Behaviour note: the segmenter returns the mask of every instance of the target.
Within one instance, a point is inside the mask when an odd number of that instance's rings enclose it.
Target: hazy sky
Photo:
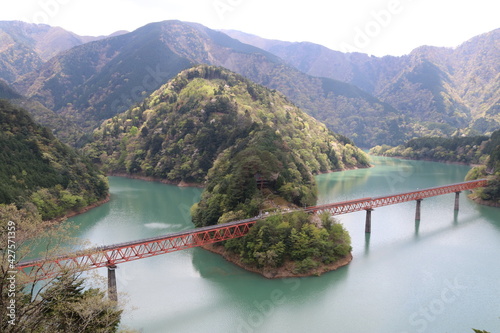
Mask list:
[[[363,52],[379,56],[386,55],[402,55],[421,45],[447,46],[454,47],[476,35],[500,28],[500,2],[496,0],[357,0],[328,1],[310,0],[303,1],[287,0],[80,0],[34,0],[4,1],[0,8],[0,20],[20,20],[33,23],[43,23],[64,28],[80,35],[106,35],[119,30],[132,30],[151,22],[175,19],[200,23],[212,29],[235,29],[268,38],[292,41],[308,41],[324,45],[334,50]]]

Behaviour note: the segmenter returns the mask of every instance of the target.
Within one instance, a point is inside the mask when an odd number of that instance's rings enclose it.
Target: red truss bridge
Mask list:
[[[81,271],[103,267],[114,269],[118,264],[195,247],[206,245],[244,236],[257,221],[264,217],[256,217],[218,225],[193,229],[145,239],[88,249],[57,257],[20,262],[17,266],[19,273],[26,275],[29,281],[33,281],[45,279],[57,276],[63,271]],[[371,212],[374,208],[412,201],[417,201],[416,219],[420,220],[420,201],[426,198],[451,193],[456,193],[455,200],[455,210],[458,210],[458,204],[459,192],[485,186],[488,180],[482,179],[409,192],[384,196],[365,198],[310,207],[301,210],[312,213],[328,211],[332,215],[339,215],[363,210],[367,212],[365,229],[366,233],[371,231]]]

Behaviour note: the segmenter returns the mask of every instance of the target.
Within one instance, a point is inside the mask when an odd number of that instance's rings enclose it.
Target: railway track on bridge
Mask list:
[[[172,252],[219,242],[230,239],[245,236],[256,222],[265,217],[255,217],[248,219],[183,231],[160,236],[82,250],[66,255],[43,259],[39,259],[21,262],[16,265],[18,271],[26,276],[28,280],[33,281],[54,277],[65,271],[75,272],[104,267],[114,267],[118,264]],[[417,209],[420,209],[419,201],[425,198],[452,193],[456,193],[455,206],[458,201],[458,193],[487,185],[487,179],[477,180],[384,196],[364,198],[310,207],[284,212],[289,213],[296,211],[305,211],[311,213],[327,211],[332,215],[339,215],[363,210],[367,211],[367,224],[369,215],[374,208],[412,201],[417,201]],[[368,227],[366,232],[370,232]]]

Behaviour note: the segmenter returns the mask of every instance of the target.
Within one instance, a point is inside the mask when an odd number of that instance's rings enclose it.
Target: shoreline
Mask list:
[[[107,172],[106,176],[118,177],[122,177],[131,179],[135,179],[153,182],[157,182],[169,185],[172,185],[180,187],[189,187],[204,188],[206,184],[192,182],[190,183],[182,181],[178,182],[171,181],[164,179],[156,177],[146,176],[134,174],[131,174],[123,172]],[[343,169],[338,169],[315,173],[314,177],[319,175],[345,171],[354,170],[365,168],[371,168],[375,165],[371,164],[365,167],[357,165],[352,167],[347,167]]]
[[[442,163],[446,164],[463,165],[468,166],[472,168],[477,167],[484,166],[484,164],[466,163],[462,162],[444,161],[440,161],[429,159],[410,158],[406,157],[396,156],[372,155],[374,156],[394,158],[398,159],[407,160],[411,160],[422,161]],[[467,195],[467,197],[479,205],[500,208],[500,202],[495,202],[484,200],[480,198],[476,195],[474,191],[472,193]]]
[[[122,177],[131,179],[135,179],[153,182],[157,182],[169,185],[172,185],[180,187],[189,187],[204,188],[205,186],[204,184],[200,183],[188,183],[183,181],[177,182],[171,181],[164,179],[155,177],[136,175],[125,173],[115,172],[111,172],[106,174],[107,176]]]
[[[247,271],[256,273],[268,279],[289,278],[319,276],[325,273],[333,271],[348,265],[353,259],[352,253],[350,253],[345,257],[340,259],[335,262],[328,265],[322,265],[307,273],[300,273],[298,274],[293,272],[294,266],[294,262],[286,262],[282,267],[270,269],[266,271],[262,268],[258,268],[244,264],[239,259],[238,255],[227,251],[223,246],[212,244],[202,246],[200,247],[213,253],[220,255],[227,261]]]
[[[64,214],[63,216],[59,217],[49,220],[48,221],[52,223],[59,223],[67,219],[84,213],[92,209],[100,206],[110,201],[111,197],[110,193],[108,193],[106,197],[80,209],[81,210],[75,211],[70,211]]]
[[[469,194],[468,197],[470,199],[475,202],[475,203],[480,205],[498,208],[500,208],[500,203],[489,201],[484,200],[480,198],[473,192],[474,193]]]
[[[439,163],[448,164],[463,165],[473,167],[481,166],[482,164],[469,163],[454,161],[442,161],[426,158],[414,158],[399,156],[389,156],[383,155],[369,154],[369,156],[385,157],[399,159],[403,160],[418,161],[435,162]]]

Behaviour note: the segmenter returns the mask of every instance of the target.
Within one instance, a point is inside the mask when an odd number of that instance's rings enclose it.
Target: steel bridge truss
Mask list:
[[[241,237],[247,234],[251,227],[261,218],[257,217],[250,219],[242,220],[218,225],[194,229],[162,236],[89,249],[73,253],[68,255],[22,262],[17,265],[18,271],[29,281],[35,281],[54,277],[60,275],[64,271],[75,272],[104,267],[111,267],[122,263],[191,248],[215,243],[230,239]],[[371,210],[378,207],[416,200],[421,200],[425,198],[451,193],[457,193],[486,185],[487,180],[478,180],[443,186],[386,196],[359,199],[305,208],[303,211],[314,213],[327,211],[332,215],[337,215],[365,210]]]
[[[385,206],[411,201],[421,200],[427,198],[452,193],[459,193],[459,192],[485,186],[488,181],[484,179],[477,180],[442,186],[430,188],[409,192],[384,196],[358,199],[354,200],[316,206],[306,208],[305,211],[317,213],[318,212],[328,211],[332,215],[337,215],[366,210],[371,210],[375,208]]]
[[[35,260],[22,262],[17,265],[17,269],[26,276],[28,281],[32,281],[46,279],[54,277],[64,271],[75,272],[98,268],[111,266],[122,263],[168,253],[186,249],[215,243],[230,239],[244,236],[258,219],[249,219],[249,220],[234,222],[222,225],[200,228],[153,238],[144,239],[137,241],[117,244],[80,251],[66,256],[61,256],[44,260]]]

